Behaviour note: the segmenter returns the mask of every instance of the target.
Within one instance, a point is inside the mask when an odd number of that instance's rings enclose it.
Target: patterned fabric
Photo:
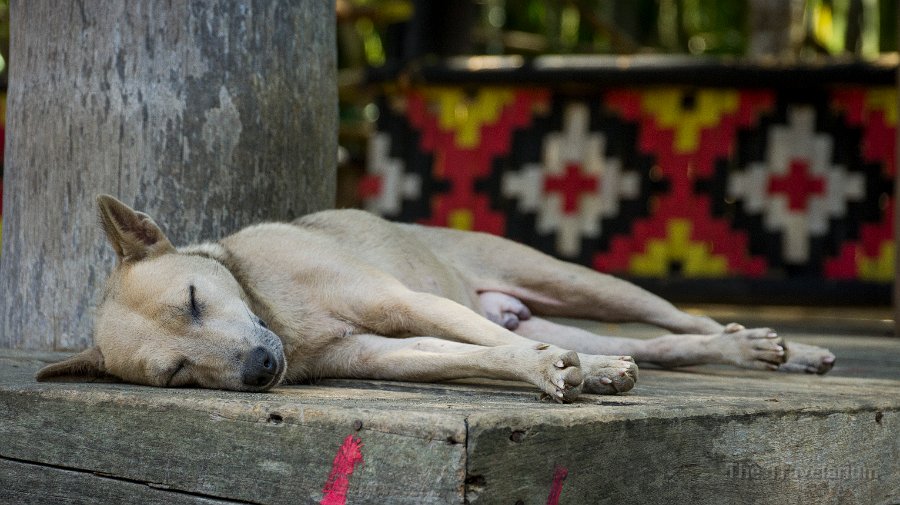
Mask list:
[[[837,279],[890,283],[893,279],[893,183],[897,122],[896,91],[892,88],[841,87],[796,93],[767,90],[668,88],[614,89],[588,95],[569,95],[548,89],[497,87],[420,87],[400,96],[383,97],[378,132],[371,138],[367,174],[359,189],[368,209],[392,219],[481,231],[506,236],[568,260],[632,278],[694,278]]]

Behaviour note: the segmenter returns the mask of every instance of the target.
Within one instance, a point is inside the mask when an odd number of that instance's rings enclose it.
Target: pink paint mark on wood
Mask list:
[[[564,481],[568,475],[568,471],[565,467],[557,466],[554,470],[553,480],[550,493],[547,500],[547,505],[558,505]]]
[[[323,497],[319,504],[324,505],[345,505],[347,492],[349,488],[349,481],[356,465],[363,462],[361,450],[363,444],[360,438],[353,435],[347,435],[334,458],[331,471],[323,488]]]

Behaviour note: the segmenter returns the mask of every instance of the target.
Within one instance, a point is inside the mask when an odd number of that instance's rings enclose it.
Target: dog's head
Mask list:
[[[98,203],[102,226],[118,257],[118,263],[108,280],[94,319],[94,346],[64,361],[47,366],[37,373],[38,380],[62,377],[94,377],[110,375],[128,382],[158,386],[190,386],[245,391],[263,391],[277,384],[285,374],[285,359],[281,340],[249,309],[243,289],[232,274],[219,261],[203,255],[179,253],[149,216],[135,211],[111,196],[99,196]]]

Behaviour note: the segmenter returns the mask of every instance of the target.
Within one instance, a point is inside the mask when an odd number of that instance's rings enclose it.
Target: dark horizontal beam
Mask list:
[[[707,279],[671,278],[661,279],[629,278],[630,281],[664,298],[676,300],[680,303],[708,303],[712,301],[721,304],[752,305],[821,306],[840,306],[851,307],[874,306],[890,306],[892,285],[888,283],[878,283],[874,282],[813,279],[759,279],[741,278]]]
[[[403,69],[373,69],[369,77],[374,82],[391,80],[404,74],[414,82],[433,84],[477,84],[564,86],[568,85],[621,86],[685,85],[719,87],[755,87],[800,88],[833,84],[893,85],[897,78],[898,58],[886,58],[873,62],[840,59],[818,64],[790,64],[726,58],[714,58],[668,55],[615,56],[586,55],[547,55],[529,59],[519,56],[471,56],[450,58],[436,62],[412,65]]]

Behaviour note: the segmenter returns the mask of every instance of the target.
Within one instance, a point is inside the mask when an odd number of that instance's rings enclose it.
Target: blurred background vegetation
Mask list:
[[[785,63],[815,63],[838,59],[877,59],[897,53],[898,0],[429,0],[336,0],[341,108],[341,144],[347,147],[350,158],[360,159],[367,138],[379,114],[372,100],[373,89],[361,85],[371,81],[388,82],[402,77],[403,70],[412,65],[440,62],[443,57],[475,54],[536,56],[544,54],[680,54],[740,57]],[[9,48],[9,0],[0,0],[0,85],[6,86]]]
[[[438,64],[446,57],[470,55],[518,55],[526,59],[544,54],[689,55],[751,60],[769,64],[825,64],[831,61],[897,59],[898,0],[453,0],[337,0],[341,143],[345,160],[359,171],[365,157],[366,142],[380,113],[373,99],[379,88],[364,83],[404,84],[405,71],[420,65]],[[354,202],[354,195],[338,195],[338,204]],[[351,183],[338,185],[342,188],[356,187]],[[353,177],[342,170],[338,177]]]
[[[458,0],[451,2],[411,0],[337,0],[339,32],[340,67],[345,68],[363,65],[378,67],[403,56],[479,54],[601,54],[674,53],[769,57],[785,60],[807,61],[826,56],[846,55],[870,59],[897,50],[897,0],[490,0]],[[422,30],[426,24],[419,40],[409,31]],[[407,46],[417,43],[424,47],[412,48]]]
[[[369,76],[394,77],[409,63],[435,61],[447,56],[474,54],[534,56],[544,54],[673,54],[720,55],[792,62],[816,62],[836,58],[858,58],[872,60],[897,51],[898,0],[453,0],[336,0],[340,78],[343,103],[342,118],[349,133],[373,119],[375,110],[357,94],[357,86]],[[9,48],[9,0],[0,0],[0,83],[6,84]]]
[[[342,139],[353,145],[353,139],[366,134],[378,114],[361,82],[396,78],[410,64],[437,62],[443,57],[474,54],[535,56],[543,54],[677,54],[712,55],[807,63],[839,58],[877,59],[897,51],[898,0],[452,0],[336,0],[341,97]],[[9,48],[9,0],[0,0],[0,84],[6,86]]]

